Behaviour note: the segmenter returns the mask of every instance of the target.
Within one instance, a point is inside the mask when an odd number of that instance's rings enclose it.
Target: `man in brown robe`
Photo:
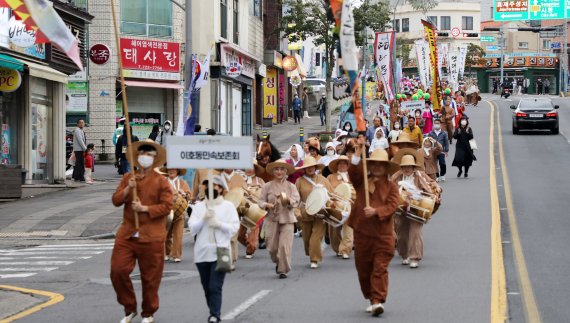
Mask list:
[[[393,232],[393,216],[398,206],[400,199],[398,187],[389,180],[389,175],[398,169],[397,165],[389,161],[387,152],[383,150],[377,150],[373,152],[367,162],[368,172],[368,192],[365,191],[363,167],[360,157],[365,146],[366,138],[360,134],[354,156],[352,158],[349,170],[349,177],[356,190],[356,199],[348,223],[354,230],[355,263],[363,296],[370,301],[370,306],[365,309],[375,317],[383,313],[388,290],[388,266],[395,253],[395,240]],[[371,206],[366,206],[365,197],[368,193]]]
[[[131,173],[125,174],[112,197],[113,204],[118,207],[124,204],[123,221],[116,234],[115,244],[112,252],[110,277],[117,296],[117,300],[124,308],[125,316],[121,322],[128,323],[137,315],[137,303],[134,289],[130,276],[136,263],[138,262],[141,275],[143,301],[142,306],[143,323],[154,323],[153,316],[159,307],[158,291],[162,276],[164,264],[164,250],[166,235],[166,221],[173,204],[173,192],[167,179],[152,169],[163,166],[166,160],[166,152],[163,147],[151,141],[140,141],[133,144],[129,149],[133,149],[133,156],[135,160],[129,160],[130,164],[138,169],[133,177]],[[135,223],[135,211],[138,215],[139,221],[139,229]],[[136,189],[136,200],[132,193]]]

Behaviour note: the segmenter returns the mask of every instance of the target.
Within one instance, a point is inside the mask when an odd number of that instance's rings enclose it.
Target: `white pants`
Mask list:
[[[86,182],[91,182],[93,181],[92,174],[92,169],[90,168],[85,168],[85,178]]]

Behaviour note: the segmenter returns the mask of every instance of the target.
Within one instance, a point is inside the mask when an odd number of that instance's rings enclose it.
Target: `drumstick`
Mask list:
[[[369,190],[368,175],[367,166],[366,151],[365,149],[361,149],[362,154],[363,168],[364,177],[365,203],[366,207],[370,207],[369,196]]]

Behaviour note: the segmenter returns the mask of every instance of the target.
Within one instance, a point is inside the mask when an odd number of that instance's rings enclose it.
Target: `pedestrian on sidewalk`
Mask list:
[[[172,122],[169,120],[164,121],[163,130],[157,137],[155,141],[164,147],[166,147],[166,137],[175,135],[175,134],[172,128]]]
[[[546,78],[543,83],[544,87],[544,94],[548,95],[549,93],[550,95],[550,82],[548,78]]]
[[[159,309],[159,299],[158,292],[162,277],[164,264],[164,247],[166,235],[166,219],[173,206],[173,194],[167,179],[156,172],[153,168],[163,166],[166,161],[166,152],[164,148],[151,141],[141,141],[132,144],[134,159],[130,161],[132,165],[137,167],[135,174],[125,174],[112,197],[113,204],[118,207],[124,205],[123,220],[117,232],[111,258],[111,268],[110,277],[119,302],[124,308],[125,316],[120,323],[130,323],[137,314],[137,300],[130,276],[137,262],[139,266],[142,286],[142,323],[154,323],[153,315]],[[138,216],[140,228],[136,227],[135,216]]]
[[[76,182],[78,181],[85,182],[85,168],[84,155],[87,149],[87,146],[85,134],[83,130],[85,123],[83,119],[77,120],[77,125],[73,133],[73,150],[75,157],[75,165],[73,171],[72,177]]]
[[[388,267],[395,253],[394,214],[399,206],[400,194],[397,185],[389,179],[390,175],[396,171],[399,167],[388,159],[388,153],[382,150],[376,150],[366,161],[369,174],[364,174],[362,162],[360,157],[366,143],[365,137],[361,135],[358,139],[354,154],[351,158],[351,164],[348,170],[349,177],[356,191],[356,199],[348,220],[348,224],[354,231],[354,241],[355,264],[362,293],[365,299],[369,300],[369,305],[365,311],[377,317],[384,312],[384,304],[387,300],[388,290]],[[370,206],[366,206],[365,199],[365,194],[369,194]],[[364,180],[369,182],[368,191],[365,191]]]
[[[220,248],[226,248],[231,250],[230,243],[231,237],[236,234],[239,228],[239,217],[235,207],[231,202],[224,200],[223,195],[228,189],[226,182],[220,175],[213,176],[213,192],[210,192],[208,188],[204,191],[207,199],[198,203],[194,206],[192,215],[188,221],[188,225],[191,233],[195,238],[194,249],[194,261],[199,273],[206,300],[209,310],[209,315],[208,322],[221,322],[222,292],[226,272],[216,270],[218,260],[217,251]],[[201,183],[206,187],[209,185],[207,180]]]
[[[298,94],[295,94],[294,98],[291,104],[292,109],[294,117],[294,122],[295,124],[299,123],[300,125],[301,115],[302,101],[299,97]]]
[[[153,125],[151,132],[149,135],[148,139],[150,139],[154,141],[156,141],[160,133],[160,129],[159,125]]]
[[[463,167],[464,169],[464,177],[467,178],[468,176],[469,169],[476,158],[471,147],[470,142],[474,137],[473,132],[469,124],[467,116],[463,116],[460,122],[460,126],[454,131],[453,138],[457,139],[456,146],[455,156],[453,161],[452,166],[460,168],[457,177],[459,178],[463,173]]]
[[[167,233],[165,245],[165,261],[171,261],[175,263],[181,262],[183,244],[184,222],[186,211],[177,210],[178,205],[176,203],[179,198],[182,202],[191,200],[192,196],[190,188],[187,182],[182,178],[186,173],[186,169],[179,169],[162,167],[159,171],[167,174],[168,181],[173,192],[175,205],[174,205],[172,222]],[[187,203],[185,203],[186,207],[184,209],[187,207]]]
[[[283,160],[279,160],[271,163],[267,166],[267,171],[274,175],[274,179],[263,186],[259,198],[259,206],[268,211],[267,215],[264,222],[265,237],[267,248],[272,261],[276,266],[276,274],[278,274],[280,279],[285,279],[290,271],[292,266],[292,252],[295,224],[297,220],[294,209],[299,207],[300,199],[299,193],[295,185],[287,181],[287,176],[293,174],[295,168],[291,165]],[[278,198],[284,193],[288,199],[288,203],[284,205]]]
[[[86,150],[84,155],[85,163],[85,175],[86,183],[89,184],[93,184],[93,177],[95,157],[94,154],[94,144],[91,143],[87,145],[87,150]]]
[[[115,149],[115,157],[119,164],[119,174],[123,175],[130,172],[130,163],[127,157],[128,142],[128,138],[125,132],[124,134],[120,136],[117,142]],[[139,141],[138,137],[133,135],[133,128],[129,127],[131,135],[131,139],[133,143]]]
[[[326,112],[327,106],[326,97],[324,93],[323,93],[319,103],[318,109],[320,114],[321,126],[324,126],[326,122]]]
[[[436,174],[436,179],[439,181],[445,181],[446,169],[446,162],[445,158],[447,157],[449,150],[449,139],[447,133],[441,129],[441,119],[435,119],[434,124],[434,128],[432,132],[428,136],[436,140],[443,148],[441,153],[437,157],[439,165],[439,170]]]

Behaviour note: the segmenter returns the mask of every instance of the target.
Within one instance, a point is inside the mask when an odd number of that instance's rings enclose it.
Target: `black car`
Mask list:
[[[559,134],[559,115],[557,109],[559,109],[559,105],[554,105],[550,99],[524,99],[519,102],[518,106],[511,105],[510,109],[513,109],[512,122],[512,130],[513,134],[518,134],[520,130],[527,129],[548,129],[554,134]]]

